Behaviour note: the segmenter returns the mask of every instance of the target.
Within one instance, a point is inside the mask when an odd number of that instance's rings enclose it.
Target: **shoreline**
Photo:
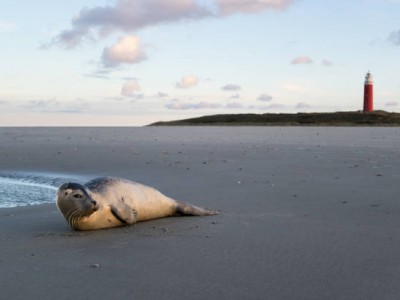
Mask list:
[[[288,127],[293,126],[311,126],[356,127],[396,127],[400,126],[400,113],[388,112],[382,110],[370,111],[372,112],[354,111],[324,112],[302,113],[282,113],[246,114],[231,114],[209,115],[194,118],[171,121],[159,122],[152,123],[148,126],[214,126],[218,125],[231,126],[284,126]]]
[[[46,299],[89,299],[125,297],[144,299],[265,299],[266,295],[272,299],[397,299],[399,294],[400,210],[398,195],[400,131],[396,128],[232,127],[195,128],[191,127],[146,128],[0,128],[0,173],[9,170],[78,175],[89,179],[101,176],[122,177],[154,187],[170,197],[200,206],[220,210],[220,215],[209,217],[173,217],[138,223],[134,226],[95,231],[73,232],[59,213],[55,204],[0,209],[0,284],[3,297],[17,299],[35,298]]]

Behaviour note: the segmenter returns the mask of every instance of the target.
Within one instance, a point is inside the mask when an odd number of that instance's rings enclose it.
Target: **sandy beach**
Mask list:
[[[221,211],[221,215],[209,217],[174,217],[139,223],[132,227],[86,232],[73,232],[57,210],[55,204],[0,209],[0,299],[305,299],[400,299],[400,151],[400,128],[293,127],[146,127],[142,128],[0,128],[0,173],[17,172],[78,175],[90,178],[102,176],[118,176],[155,187],[170,197]]]

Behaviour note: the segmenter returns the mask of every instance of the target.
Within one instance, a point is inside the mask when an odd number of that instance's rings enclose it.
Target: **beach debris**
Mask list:
[[[164,235],[165,234],[166,235],[170,233],[170,232],[167,228],[163,227],[161,228],[160,228]]]
[[[32,236],[36,238],[39,237],[49,237],[57,235],[53,232],[44,232],[42,233],[35,234]]]
[[[100,264],[95,263],[95,264],[90,265],[91,268],[100,268]]]
[[[74,236],[74,233],[72,232],[68,233],[61,233],[60,236],[65,237],[70,237]]]

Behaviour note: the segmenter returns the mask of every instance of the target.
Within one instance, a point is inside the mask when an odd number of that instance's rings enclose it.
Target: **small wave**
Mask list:
[[[0,173],[0,208],[22,206],[37,205],[47,203],[54,203],[57,188],[63,183],[69,181],[81,181],[82,178],[60,175],[42,174],[20,173]]]

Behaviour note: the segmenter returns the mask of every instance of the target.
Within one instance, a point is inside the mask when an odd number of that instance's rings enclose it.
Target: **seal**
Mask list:
[[[100,177],[92,180],[84,184],[70,182],[62,184],[57,191],[56,203],[59,210],[73,230],[93,230],[109,228],[127,225],[131,225],[137,222],[177,215],[206,216],[219,214],[217,211],[209,210],[169,198],[154,188],[121,178],[105,177]]]

